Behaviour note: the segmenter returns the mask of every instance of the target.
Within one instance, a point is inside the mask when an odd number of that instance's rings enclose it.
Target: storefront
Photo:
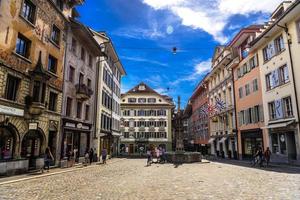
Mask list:
[[[253,130],[241,131],[242,147],[242,159],[250,159],[254,157],[252,156],[256,153],[257,149],[261,147],[263,149],[264,149],[263,142],[262,130],[260,129],[257,129]]]
[[[15,154],[17,145],[19,142],[19,137],[17,133],[15,127],[10,124],[4,125],[6,124],[2,123],[0,125],[0,151],[1,149],[0,156],[0,161],[4,161],[11,160],[15,158]]]
[[[270,145],[271,153],[272,151],[271,161],[275,162],[292,163],[296,162],[297,158],[297,145],[296,147],[297,133],[298,133],[296,124],[292,123],[294,124],[288,124],[285,126],[278,126],[281,124],[277,124],[277,126],[268,126],[273,128],[269,128]]]
[[[63,138],[61,156],[62,159],[65,159],[76,156],[75,161],[77,162],[81,162],[84,160],[84,156],[86,151],[89,150],[90,144],[91,126],[92,125],[79,122],[67,120],[63,120]]]
[[[141,156],[145,156],[147,152],[148,149],[153,150],[156,148],[161,148],[166,150],[167,152],[168,150],[168,146],[171,147],[171,144],[169,145],[165,143],[161,142],[153,142],[145,140],[137,140],[129,143],[127,142],[121,142],[121,144],[119,146],[120,151],[120,155],[137,156],[137,155]]]

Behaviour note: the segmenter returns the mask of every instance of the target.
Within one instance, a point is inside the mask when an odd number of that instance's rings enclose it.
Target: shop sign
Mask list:
[[[82,129],[89,130],[90,129],[89,126],[82,125]]]
[[[67,127],[75,128],[77,126],[73,123],[70,123],[68,122],[64,125]]]
[[[36,123],[29,123],[29,130],[37,130],[38,126],[38,123],[34,122]]]
[[[24,116],[24,111],[23,109],[13,108],[15,107],[10,107],[2,105],[0,105],[0,113],[3,114],[17,116]]]

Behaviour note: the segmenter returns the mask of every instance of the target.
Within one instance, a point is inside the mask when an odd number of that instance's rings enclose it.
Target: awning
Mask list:
[[[208,141],[208,143],[213,143],[215,139],[216,138],[210,138]]]
[[[228,137],[223,137],[220,141],[219,139],[219,143],[223,143],[227,138]]]
[[[268,129],[281,128],[286,127],[291,124],[294,123],[294,120],[290,120],[292,121],[283,122],[281,123],[271,124],[265,127],[261,127],[264,129]]]

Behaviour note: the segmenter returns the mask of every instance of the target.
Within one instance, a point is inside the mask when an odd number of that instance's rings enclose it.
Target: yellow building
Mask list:
[[[299,103],[297,93],[299,89],[300,83],[297,79],[299,72],[299,45],[298,41],[299,31],[300,5],[300,0],[295,1],[286,1],[279,5],[277,9],[272,14],[269,22],[265,24],[264,28],[254,41],[252,49],[257,50],[260,66],[260,73],[263,97],[264,117],[265,124],[269,134],[269,146],[272,152],[272,161],[277,162],[282,162],[299,163],[300,158],[299,113]]]
[[[41,167],[43,164],[43,155],[47,146],[49,146],[57,162],[59,155],[59,148],[58,140],[60,136],[60,128],[62,97],[63,73],[65,42],[63,36],[67,27],[68,19],[71,15],[74,6],[82,1],[76,0],[66,2],[61,0],[56,1],[46,0],[23,0],[19,1],[7,0],[5,1],[0,1],[0,150],[1,148],[0,160],[5,162],[0,162],[0,174],[11,174],[18,172],[27,171],[28,169]]]

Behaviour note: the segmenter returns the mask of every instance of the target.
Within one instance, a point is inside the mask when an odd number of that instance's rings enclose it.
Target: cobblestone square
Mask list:
[[[145,167],[146,161],[143,159],[115,159],[106,165],[96,165],[69,172],[12,183],[0,185],[0,200],[17,199],[28,199],[32,200],[39,199],[124,199],[132,200],[137,199],[296,199],[300,199],[300,171],[295,168],[288,169],[279,167],[274,167],[268,170],[215,162],[207,163],[203,163],[185,164],[177,166],[170,164],[153,164],[149,167]]]

